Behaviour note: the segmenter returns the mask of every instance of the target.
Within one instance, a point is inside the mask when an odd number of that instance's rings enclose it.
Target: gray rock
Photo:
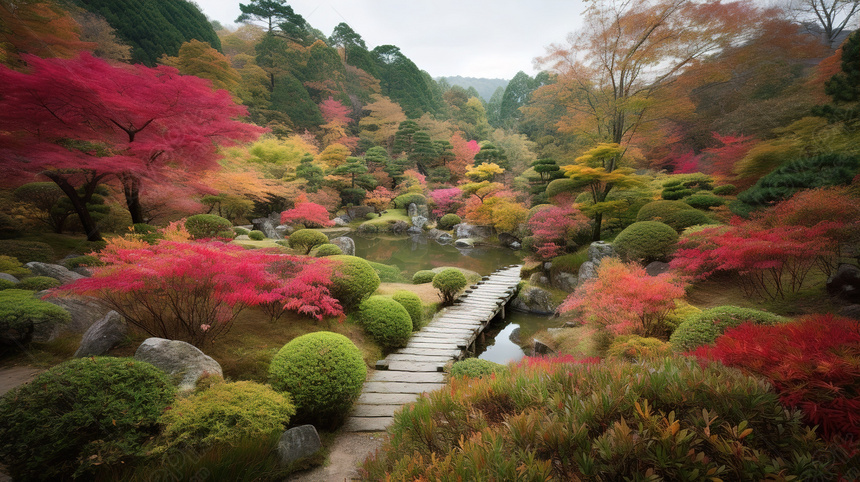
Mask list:
[[[394,234],[403,234],[407,232],[409,225],[404,221],[397,221],[389,225],[389,231]]]
[[[509,337],[509,340],[516,345],[520,345],[522,341],[521,334],[521,330],[519,327],[514,329],[511,333]]]
[[[536,355],[549,355],[556,353],[549,346],[537,339],[533,339],[533,353]]]
[[[577,323],[573,321],[568,321],[564,323],[563,327],[566,328],[574,328],[580,325]]]
[[[413,227],[417,228],[420,230],[422,230],[429,220],[426,217],[418,215],[419,216],[415,216],[411,217],[411,220]]]
[[[579,281],[578,276],[567,272],[556,272],[551,277],[551,285],[556,288],[568,292],[573,292],[578,285]]]
[[[348,216],[349,220],[354,220],[359,219],[364,220],[369,213],[375,212],[375,208],[368,206],[354,206],[347,208],[347,212],[346,216]]]
[[[9,281],[16,284],[20,282],[16,277],[10,274],[6,273],[0,273],[0,280],[4,280]]]
[[[556,311],[557,305],[553,303],[551,294],[547,291],[541,288],[533,286],[525,286],[512,301],[512,306],[519,310],[542,315],[551,315]]]
[[[435,240],[439,238],[442,234],[448,234],[446,232],[436,228],[433,228],[428,230],[423,234],[425,234],[427,238]]]
[[[407,214],[410,218],[418,216],[423,216],[421,217],[429,218],[429,211],[427,205],[421,204],[410,203],[407,207]]]
[[[478,226],[467,223],[461,223],[454,226],[454,234],[455,238],[489,238],[493,233],[492,227],[484,226]]]
[[[646,272],[649,276],[656,276],[660,274],[668,272],[671,269],[668,263],[656,261],[649,263],[645,268]]]
[[[463,238],[461,239],[457,239],[454,243],[455,246],[461,248],[473,248],[474,246],[474,240],[470,238]]]
[[[70,271],[72,271],[85,277],[92,277],[92,271],[87,267],[83,266],[79,266],[74,268]]]
[[[36,276],[47,276],[58,280],[62,284],[67,284],[84,277],[84,276],[69,270],[65,267],[60,265],[36,262],[27,262],[24,266],[29,269]]]
[[[214,375],[223,376],[222,369],[219,363],[192,345],[182,341],[153,337],[145,340],[139,347],[134,355],[135,359],[150,363],[169,374],[181,378],[178,384],[180,391],[193,390],[199,378],[205,375]]]
[[[423,234],[423,230],[422,229],[415,226],[411,226],[407,228],[406,233],[413,236],[419,236]]]
[[[518,249],[521,245],[521,240],[512,235],[508,233],[500,233],[498,236],[499,241],[502,246],[513,249]]]
[[[321,449],[321,442],[318,434],[315,428],[311,425],[303,425],[286,430],[281,436],[278,443],[278,448],[279,459],[282,466],[287,466],[299,460],[313,455]]]
[[[512,242],[508,247],[513,250],[517,250],[521,249],[522,246],[521,243],[517,242]]]
[[[838,267],[835,273],[829,277],[826,283],[826,289],[829,295],[850,303],[856,304],[860,303],[860,268],[852,264],[842,263]]]
[[[283,239],[282,235],[278,233],[275,227],[277,225],[275,220],[270,217],[264,217],[262,218],[256,218],[252,220],[253,228],[257,230],[262,231],[267,238],[274,239]]]
[[[597,278],[597,267],[594,263],[590,261],[585,261],[580,267],[578,274],[578,283],[581,284],[588,280]]]
[[[50,332],[39,333],[38,338],[34,335],[34,341],[43,343],[51,341],[61,334],[70,333],[82,333],[89,329],[94,323],[104,318],[111,310],[98,302],[95,298],[83,297],[49,297],[44,300],[48,302],[64,308],[71,314],[71,321],[69,324],[56,327]]]
[[[453,237],[448,233],[443,232],[443,233],[439,235],[436,239],[437,242],[441,244],[445,244],[445,245],[449,244],[453,241]]]
[[[839,311],[838,314],[843,317],[849,318],[857,320],[860,320],[860,304],[853,304],[842,307]]]
[[[343,237],[334,238],[329,242],[338,246],[342,250],[343,254],[353,256],[355,255],[355,245],[354,240],[348,237],[341,236]]]
[[[549,279],[543,273],[537,272],[531,275],[528,280],[529,284],[534,285],[549,285],[550,283]]]
[[[608,257],[617,257],[614,248],[609,244],[603,241],[596,241],[591,244],[588,249],[588,258],[596,267],[600,265],[601,260]]]
[[[334,223],[334,227],[344,227],[348,226],[349,222],[341,217],[337,217],[333,219]]]
[[[292,226],[281,224],[278,225],[274,227],[274,228],[277,233],[283,238],[292,234],[295,230]]]
[[[243,235],[238,235],[233,239],[240,241],[246,241],[250,240],[250,239],[249,235],[241,234]]]
[[[104,318],[96,322],[84,333],[79,347],[73,356],[76,358],[91,356],[100,356],[104,354],[124,339],[128,332],[128,327],[123,318],[116,311],[110,311]]]

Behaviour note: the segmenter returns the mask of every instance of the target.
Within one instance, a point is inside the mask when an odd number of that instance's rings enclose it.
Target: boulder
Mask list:
[[[428,220],[425,216],[417,215],[419,216],[415,216],[411,217],[412,226],[420,230],[423,230],[424,226],[427,224]]]
[[[470,238],[460,238],[462,239],[458,239],[454,242],[454,246],[460,248],[473,248],[474,246],[474,240]]]
[[[337,217],[333,219],[335,228],[336,227],[344,227],[348,226],[349,222],[350,221],[346,220],[342,217]]]
[[[394,234],[403,234],[407,232],[409,225],[404,221],[397,221],[390,224],[389,227],[389,231]]]
[[[421,204],[410,203],[407,207],[407,214],[410,218],[418,216],[421,216],[425,218],[429,218],[429,211],[427,205]]]
[[[852,304],[843,307],[839,310],[838,315],[844,317],[857,320],[860,320],[860,304]]]
[[[261,218],[256,218],[252,220],[253,228],[257,230],[262,231],[267,238],[274,239],[283,239],[283,236],[276,231],[275,227],[277,222],[268,217]]]
[[[544,274],[540,272],[536,272],[531,275],[528,280],[529,284],[534,285],[549,285],[550,283],[549,279]]]
[[[128,332],[128,327],[123,318],[115,311],[110,311],[104,318],[96,322],[84,333],[79,347],[73,356],[76,358],[91,356],[100,356],[104,354],[124,339]]]
[[[277,448],[280,462],[282,466],[288,466],[299,460],[313,455],[321,449],[321,443],[317,430],[311,425],[301,425],[301,426],[290,428],[283,433],[279,440]]]
[[[461,223],[454,226],[454,234],[455,238],[489,238],[493,233],[492,227],[486,226],[478,226],[467,223]]]
[[[79,266],[72,269],[70,270],[75,273],[79,274],[84,277],[92,277],[92,271],[87,267],[83,266]]]
[[[277,233],[283,238],[292,234],[295,230],[292,226],[281,224],[278,225],[274,227],[274,228]]]
[[[249,241],[250,239],[249,235],[241,234],[243,235],[237,235],[234,239],[234,240],[239,241]]]
[[[554,350],[544,343],[539,340],[533,338],[533,352],[535,356],[540,355],[546,355],[555,354]]]
[[[645,268],[646,272],[649,276],[656,276],[667,272],[670,270],[670,266],[668,263],[657,261],[649,263]]]
[[[6,273],[0,273],[0,280],[5,280],[16,284],[20,282],[16,277],[10,274]]]
[[[527,286],[520,290],[516,297],[512,301],[512,307],[519,310],[541,315],[551,315],[556,311],[557,306],[552,300],[552,296],[548,291],[538,287],[532,286]]]
[[[522,341],[521,334],[521,328],[518,327],[513,330],[509,336],[509,341],[510,341],[514,344],[519,346],[520,345]]]
[[[602,259],[609,257],[618,257],[613,247],[609,244],[603,241],[597,241],[590,244],[588,251],[588,260],[594,263],[595,267],[599,266]]]
[[[448,233],[443,232],[443,233],[439,235],[436,239],[436,241],[440,244],[446,245],[451,243],[453,241],[453,237]]]
[[[355,245],[354,240],[348,237],[343,236],[330,240],[330,243],[336,245],[342,250],[343,254],[353,256],[355,255]]]
[[[189,391],[194,389],[198,379],[206,375],[214,375],[223,376],[222,369],[219,363],[192,345],[182,341],[153,337],[145,340],[138,348],[134,356],[135,359],[150,363],[169,374],[180,378],[178,385],[180,391]]]
[[[407,228],[406,233],[414,237],[419,236],[423,234],[423,230],[422,229],[415,226],[411,226]]]
[[[85,277],[72,271],[61,265],[36,262],[27,262],[24,266],[30,270],[33,275],[38,276],[47,276],[58,280],[62,284],[66,284]]]
[[[826,289],[829,295],[852,304],[856,304],[860,303],[860,268],[852,264],[842,263],[838,267],[835,273],[829,277],[826,283]]]
[[[65,325],[57,326],[50,332],[39,333],[38,336],[34,334],[34,341],[43,343],[51,341],[61,334],[66,333],[83,333],[87,330],[96,322],[104,318],[111,310],[98,302],[95,298],[83,297],[49,297],[44,300],[48,302],[66,309],[71,315],[71,322]]]
[[[556,272],[551,275],[550,282],[551,286],[558,289],[569,293],[574,291],[579,282],[578,276],[571,273],[565,272]]]
[[[585,261],[580,267],[578,274],[578,283],[581,284],[588,280],[597,278],[597,266],[591,261]]]
[[[512,235],[508,233],[500,233],[498,236],[499,241],[502,246],[512,249],[519,249],[521,246],[521,240]]]

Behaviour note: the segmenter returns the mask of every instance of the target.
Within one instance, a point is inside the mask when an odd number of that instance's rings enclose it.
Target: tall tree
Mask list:
[[[192,40],[181,45],[178,56],[172,57],[165,55],[160,59],[160,63],[177,68],[182,75],[191,75],[210,80],[214,89],[224,89],[232,93],[237,91],[241,79],[239,74],[230,64],[226,56],[213,48],[207,43],[196,40]]]
[[[4,95],[0,100],[0,149],[9,169],[20,174],[42,175],[56,183],[69,198],[90,240],[100,240],[99,230],[85,207],[98,184],[114,176],[120,179],[133,222],[145,222],[139,193],[144,183],[189,177],[204,169],[217,167],[217,142],[248,140],[259,133],[261,129],[232,119],[246,114],[244,107],[235,105],[226,91],[212,91],[204,80],[191,76],[182,76],[172,67],[149,68],[142,65],[115,65],[82,53],[78,58],[70,60],[23,57],[29,65],[28,73],[22,73],[0,66],[0,84],[5,86]]]
[[[241,14],[235,21],[241,23],[261,22],[266,29],[268,33],[280,36],[294,41],[301,44],[307,42],[308,24],[301,15],[295,13],[291,6],[287,4],[286,0],[252,0],[247,4],[239,3]]]
[[[833,48],[835,41],[860,11],[860,0],[788,0],[786,7],[789,11],[794,13],[802,20],[809,20],[820,30],[823,40],[827,46]]]

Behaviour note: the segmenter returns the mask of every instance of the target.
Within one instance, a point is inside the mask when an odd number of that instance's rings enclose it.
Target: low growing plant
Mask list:
[[[14,346],[25,345],[31,342],[37,330],[50,330],[54,325],[70,323],[71,319],[70,313],[61,307],[36,298],[33,291],[18,289],[5,289],[0,292],[0,344],[8,346]]]
[[[234,236],[233,226],[232,222],[225,218],[211,214],[196,214],[188,217],[185,222],[185,227],[190,235],[195,239],[220,238],[225,238],[232,239]]]
[[[413,274],[412,280],[413,284],[423,284],[432,282],[434,277],[437,274],[430,270],[420,270]]]
[[[294,249],[305,249],[305,255],[309,254],[315,247],[328,243],[328,237],[320,231],[312,229],[301,229],[292,233],[289,238],[290,247]]]
[[[334,269],[335,274],[332,279],[331,294],[339,300],[345,309],[350,310],[356,307],[379,287],[380,281],[379,275],[367,261],[358,257],[346,255],[337,255],[326,258],[335,262]]]
[[[760,325],[772,325],[788,321],[784,318],[768,312],[749,308],[744,308],[733,306],[720,306],[706,309],[683,320],[671,335],[670,342],[673,348],[678,351],[687,351],[694,350],[701,346],[713,344],[717,338],[727,330],[745,323]]]
[[[55,288],[61,284],[57,279],[45,276],[36,276],[32,277],[24,278],[16,287],[23,290],[30,290],[35,292]]]
[[[257,241],[261,241],[265,239],[266,237],[264,233],[262,231],[258,230],[253,230],[248,233],[248,237],[252,240]]]
[[[389,349],[405,346],[412,334],[413,324],[409,313],[404,306],[391,298],[375,295],[366,299],[358,306],[357,319],[359,323],[372,338],[384,348]]]
[[[506,370],[505,366],[491,361],[475,358],[467,358],[467,359],[455,362],[452,366],[450,372],[451,378],[480,378],[487,377],[493,374]]]
[[[459,292],[468,284],[464,274],[459,269],[453,268],[446,268],[435,275],[432,282],[434,288],[439,290],[443,304],[451,304]]]

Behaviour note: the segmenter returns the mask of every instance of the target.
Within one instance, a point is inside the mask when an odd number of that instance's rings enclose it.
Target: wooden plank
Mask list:
[[[402,404],[384,405],[377,405],[359,404],[354,406],[350,416],[359,418],[364,417],[392,417],[396,411],[400,410],[403,406]]]
[[[356,401],[357,404],[379,404],[383,405],[390,404],[398,404],[402,405],[416,401],[420,395],[411,393],[407,394],[403,393],[362,393]]]
[[[411,393],[418,394],[426,392],[431,392],[443,387],[445,383],[414,383],[392,382],[370,382],[365,382],[363,390],[366,393]]]
[[[473,330],[455,330],[451,332],[438,331],[434,329],[433,331],[427,331],[423,330],[414,336],[411,340],[426,340],[431,339],[444,340],[458,338],[458,336],[467,336],[473,332]]]
[[[396,371],[389,370],[376,372],[371,375],[368,380],[370,382],[398,382],[421,383],[444,383],[445,373],[434,372],[416,373]]]
[[[457,357],[461,355],[461,351],[457,349],[444,349],[422,348],[402,348],[397,351],[397,354],[425,355],[436,356],[448,356],[452,358]]]
[[[393,371],[408,372],[415,372],[419,373],[424,372],[442,372],[445,363],[441,362],[423,362],[401,361],[391,361],[389,364],[389,370]]]
[[[461,350],[467,348],[468,345],[464,339],[463,341],[445,342],[438,342],[440,341],[432,342],[410,341],[405,348],[435,349],[440,350]]]
[[[422,330],[421,334],[432,335],[446,336],[467,335],[474,334],[476,329],[468,328],[464,329],[442,326],[437,326],[429,325]]]
[[[424,355],[405,354],[394,353],[385,358],[391,362],[402,361],[407,362],[430,363],[446,363],[454,358],[450,356]]]
[[[387,428],[393,422],[393,418],[387,417],[352,417],[347,420],[342,429],[347,432],[384,432]]]

